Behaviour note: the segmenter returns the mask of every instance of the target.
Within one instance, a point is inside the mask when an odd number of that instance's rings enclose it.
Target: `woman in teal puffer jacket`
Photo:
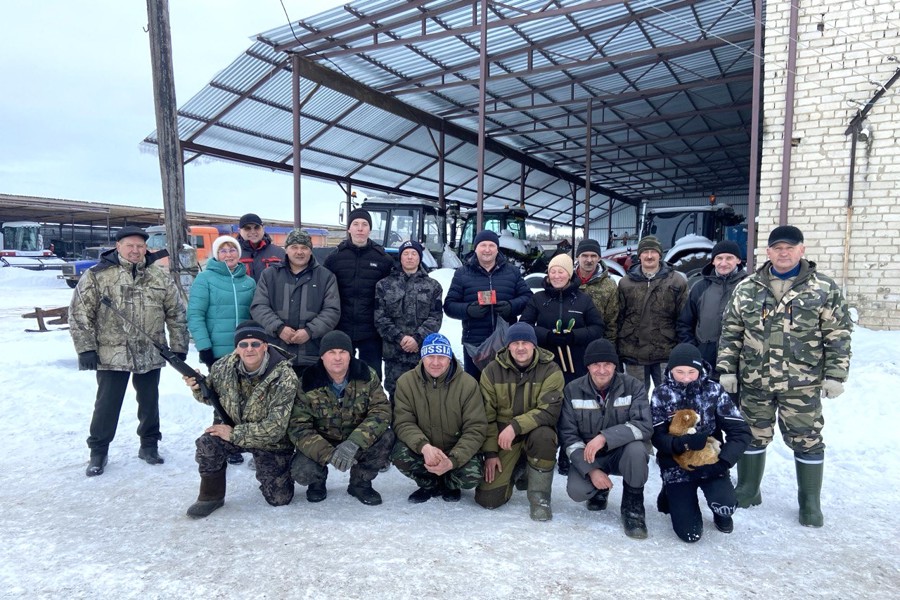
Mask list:
[[[234,335],[237,324],[250,318],[250,306],[257,284],[246,272],[245,266],[239,262],[241,251],[236,239],[230,236],[221,236],[213,242],[212,253],[205,270],[198,275],[191,288],[187,311],[188,327],[202,361],[209,367],[218,359],[234,351]]]

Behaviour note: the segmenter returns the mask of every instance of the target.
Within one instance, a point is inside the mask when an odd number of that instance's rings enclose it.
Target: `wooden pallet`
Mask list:
[[[26,329],[25,332],[46,332],[51,330],[47,328],[47,325],[68,325],[68,306],[58,307],[59,308],[43,309],[36,306],[34,312],[23,314],[21,318],[36,318],[39,329]],[[53,328],[52,330],[58,330],[68,329],[68,327]]]

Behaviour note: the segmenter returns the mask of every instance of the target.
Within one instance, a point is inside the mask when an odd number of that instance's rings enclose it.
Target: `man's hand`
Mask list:
[[[704,433],[697,433],[685,435],[674,438],[672,443],[672,447],[675,454],[681,454],[689,450],[702,450],[706,445],[708,436]]]
[[[279,338],[283,341],[288,344],[294,344],[293,340],[297,332],[298,331],[293,328],[285,325],[279,333]]]
[[[606,473],[599,469],[593,469],[588,474],[592,484],[597,490],[610,490],[613,488],[613,484]]]
[[[346,440],[338,445],[335,449],[329,462],[341,472],[345,472],[351,468],[356,461],[355,456],[360,447],[357,444],[349,440]]]
[[[483,318],[487,316],[490,310],[490,305],[481,305],[477,302],[473,302],[467,306],[467,313],[468,317],[474,319],[478,319]]]
[[[183,376],[182,378],[188,387],[194,391],[199,391],[200,387],[196,380],[196,378],[192,377]]]
[[[513,429],[512,425],[507,425],[500,433],[498,436],[498,444],[501,449],[506,450],[510,450],[512,444],[516,436],[515,430]]]
[[[720,385],[730,394],[736,394],[738,390],[738,382],[736,374],[722,374],[719,381]]]
[[[830,399],[832,398],[836,398],[844,392],[844,388],[842,382],[831,379],[825,379],[822,384],[822,392],[824,396]]]
[[[295,330],[292,343],[299,345],[305,344],[311,337],[308,331],[304,328],[305,329],[301,329]]]
[[[509,301],[500,301],[495,304],[495,309],[497,313],[501,318],[508,319],[512,314],[512,307]]]
[[[404,335],[401,339],[399,345],[405,352],[410,353],[418,352],[419,348],[418,344],[415,339],[415,338],[409,335]]]
[[[489,484],[493,482],[497,472],[502,473],[502,469],[500,461],[498,457],[492,457],[486,459],[484,463],[484,480]]]
[[[97,370],[99,361],[97,351],[86,351],[78,354],[79,370]]]
[[[442,450],[430,444],[427,444],[422,447],[422,453],[426,467],[431,466],[437,466],[441,461],[447,457]]]
[[[216,424],[207,428],[205,432],[215,437],[219,437],[225,441],[230,441],[233,431],[233,427],[223,424]]]
[[[591,440],[584,448],[584,458],[587,463],[593,463],[596,457],[596,454],[604,448],[607,442],[605,437],[601,432]]]
[[[426,469],[431,473],[437,476],[441,476],[453,469],[453,464],[450,458],[445,456],[438,464],[434,466],[430,466],[426,464]]]

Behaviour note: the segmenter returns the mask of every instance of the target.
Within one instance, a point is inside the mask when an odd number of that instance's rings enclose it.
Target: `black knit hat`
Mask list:
[[[507,347],[514,342],[519,341],[531,342],[533,345],[537,346],[538,344],[536,335],[533,326],[527,323],[521,322],[517,322],[508,328],[505,338]]]
[[[593,252],[599,255],[601,253],[601,249],[599,244],[596,240],[590,239],[584,239],[578,244],[576,252],[576,257],[581,254],[585,252]]]
[[[234,342],[236,346],[241,341],[247,339],[256,339],[268,343],[269,338],[263,327],[257,322],[253,320],[247,320],[240,323],[237,327],[234,336]]]
[[[424,247],[418,242],[414,240],[408,240],[403,242],[398,249],[400,257],[406,249],[412,249],[416,251],[419,257],[420,262],[422,258]]]
[[[123,238],[133,236],[137,236],[141,237],[145,241],[147,241],[149,237],[148,233],[142,229],[134,226],[125,226],[116,233],[115,238],[117,242],[122,240]]]
[[[322,356],[327,352],[335,349],[344,350],[352,356],[354,354],[352,342],[349,336],[341,330],[334,330],[325,334],[321,339],[319,346],[319,355]]]
[[[479,243],[486,241],[494,243],[498,248],[500,244],[499,237],[495,232],[488,230],[484,230],[477,234],[474,240],[474,247],[477,247]]]
[[[713,248],[711,254],[711,260],[715,258],[719,254],[732,254],[740,259],[741,253],[739,246],[736,242],[729,240],[724,240],[717,243]]]
[[[608,339],[602,338],[593,341],[587,346],[584,356],[584,362],[585,366],[596,363],[605,362],[613,363],[618,369],[619,363],[619,358],[613,344]]]
[[[686,343],[682,343],[675,346],[670,354],[667,366],[667,371],[676,367],[683,366],[694,368],[699,371],[703,371],[703,360],[699,350],[691,344]]]
[[[347,223],[348,227],[352,224],[354,220],[359,219],[363,219],[367,221],[371,230],[372,226],[372,219],[370,214],[366,209],[358,208],[351,211],[349,215]]]

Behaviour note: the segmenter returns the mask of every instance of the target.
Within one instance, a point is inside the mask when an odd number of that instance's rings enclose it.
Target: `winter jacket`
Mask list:
[[[703,433],[722,442],[719,457],[733,467],[753,438],[749,427],[732,401],[730,396],[720,385],[709,377],[710,366],[705,364],[697,381],[686,384],[676,382],[669,371],[666,372],[664,383],[655,388],[651,400],[651,408],[653,427],[652,443],[657,450],[657,460],[664,484],[670,484],[699,479],[705,476],[683,470],[674,460],[672,444],[675,437],[667,433],[674,412],[683,409],[692,409],[701,416],[696,426],[697,433]]]
[[[598,454],[603,455],[634,441],[643,441],[649,457],[651,452],[650,439],[652,432],[651,412],[643,382],[623,373],[615,373],[604,399],[596,389],[589,374],[578,378],[566,385],[558,427],[560,442],[572,465],[580,474],[586,476],[593,466],[584,460],[584,448],[593,438],[602,433],[606,439],[606,445]]]
[[[455,469],[467,464],[482,447],[486,437],[487,423],[484,404],[478,382],[460,368],[456,360],[451,360],[449,371],[438,378],[431,377],[421,364],[398,379],[395,397],[393,429],[398,439],[414,452],[421,454],[423,445],[430,444],[444,451],[451,460]]]
[[[106,297],[135,324],[139,326],[161,344],[166,344],[166,328],[168,332],[170,349],[177,353],[187,353],[189,341],[185,309],[181,296],[174,283],[165,271],[154,263],[155,255],[149,253],[142,264],[135,265],[121,258],[115,248],[102,254],[97,265],[88,270],[76,286],[69,308],[70,332],[77,352],[97,351],[99,360],[98,370],[128,371],[139,375],[160,368],[166,363],[155,346],[109,308],[101,304],[101,298]]]
[[[443,315],[441,302],[442,288],[439,282],[431,278],[421,267],[416,273],[409,275],[396,267],[389,276],[377,282],[375,290],[375,311],[374,316],[376,329],[383,341],[383,357],[386,362],[396,361],[408,363],[410,368],[418,362],[419,353],[407,353],[399,345],[402,338],[407,335],[412,336],[420,347],[425,337],[440,330]]]
[[[522,314],[519,321],[533,325],[540,347],[550,351],[557,363],[563,366],[559,357],[561,348],[567,363],[570,352],[574,366],[574,372],[566,372],[568,368],[564,369],[565,379],[569,381],[588,372],[583,360],[586,347],[591,341],[604,337],[605,325],[590,296],[580,291],[578,282],[570,282],[566,288],[557,291],[545,277],[543,290],[531,297]],[[573,318],[574,324],[571,333],[565,344],[558,344],[549,338],[559,322],[562,331],[566,329]]]
[[[347,377],[349,381],[340,398],[336,396],[331,384],[331,380],[321,361],[304,371],[288,430],[290,438],[298,450],[324,467],[329,461],[336,445],[346,440],[356,443],[361,450],[366,450],[388,430],[391,418],[391,406],[375,372],[359,359],[351,358]]]
[[[606,326],[605,337],[615,345],[617,343],[619,306],[617,285],[613,280],[607,267],[601,262],[587,282],[582,283],[577,270],[577,262],[576,269],[573,275],[573,281],[579,282],[581,290],[591,297]]]
[[[257,283],[265,269],[269,267],[282,262],[285,258],[285,250],[273,243],[271,238],[268,234],[264,234],[263,238],[256,247],[252,246],[249,242],[241,237],[237,237],[241,247],[241,253],[240,262],[246,266],[248,276],[249,274]]]
[[[319,341],[327,333],[335,328],[341,314],[340,301],[336,279],[331,272],[318,264],[312,255],[307,268],[296,277],[290,270],[287,259],[267,269],[259,280],[250,310],[253,319],[260,323],[272,337],[277,339],[280,332],[286,325],[296,329],[307,329],[311,338],[304,344],[286,344],[280,339],[278,343],[294,356],[293,365],[313,365],[319,358]]]
[[[619,309],[618,351],[621,359],[636,364],[646,365],[665,362],[677,342],[676,323],[687,297],[687,284],[684,276],[663,263],[654,278],[647,278],[642,272],[640,262],[629,269],[626,277],[620,280],[618,287]]]
[[[394,262],[385,252],[381,246],[369,240],[365,246],[356,246],[348,239],[340,243],[336,251],[326,258],[324,266],[334,274],[338,283],[341,302],[341,313],[337,328],[350,336],[353,342],[368,340],[377,336],[374,319],[375,305],[375,287],[378,282],[389,274],[393,268]]]
[[[250,306],[256,287],[256,282],[246,274],[245,266],[238,263],[232,272],[225,263],[211,258],[207,263],[206,269],[198,274],[191,287],[187,310],[187,324],[198,350],[212,349],[215,359],[234,351],[234,334],[237,324],[250,318]]]
[[[688,299],[681,312],[676,325],[679,343],[690,343],[699,349],[704,360],[711,365],[716,364],[719,337],[721,333],[723,316],[734,289],[739,282],[749,275],[741,265],[733,272],[725,277],[718,276],[713,265],[709,264],[701,270],[703,278],[695,283],[690,289]],[[712,373],[713,378],[717,380],[717,373]]]
[[[287,430],[298,387],[298,381],[287,356],[274,347],[268,346],[269,362],[264,372],[252,378],[239,374],[238,365],[241,360],[239,355],[231,354],[214,363],[207,381],[212,390],[218,393],[222,407],[235,423],[230,442],[240,447],[271,451],[288,450],[293,447],[287,435]],[[195,390],[194,397],[199,401],[208,404]]]
[[[775,393],[807,387],[819,387],[825,378],[844,382],[848,376],[851,353],[851,324],[846,303],[838,285],[830,278],[817,272],[815,263],[801,258],[799,273],[780,301],[776,302],[770,279],[771,262],[767,262],[755,273],[741,282],[735,289],[725,315],[719,347],[717,370],[722,374],[738,374],[742,385]]]
[[[478,262],[477,257],[473,254],[463,267],[456,270],[444,301],[444,311],[447,316],[462,321],[463,329],[462,343],[480,344],[493,333],[496,319],[493,309],[483,318],[474,319],[468,316],[467,309],[470,304],[477,301],[477,291],[496,290],[496,301],[508,301],[511,305],[513,313],[506,319],[511,325],[522,312],[533,293],[522,277],[518,268],[508,262],[502,254],[498,254],[494,268],[488,273]]]
[[[497,353],[496,357],[482,372],[480,382],[481,392],[484,399],[488,426],[487,435],[481,451],[496,454],[499,450],[497,439],[500,431],[511,424],[517,436],[529,433],[540,426],[556,427],[562,401],[564,382],[562,373],[548,350],[536,348],[532,362],[523,372],[517,367],[507,348]]]

